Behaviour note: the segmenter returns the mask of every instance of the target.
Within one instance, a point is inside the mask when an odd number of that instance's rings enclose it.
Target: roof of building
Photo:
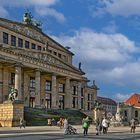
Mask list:
[[[109,105],[116,105],[117,107],[117,103],[113,100],[109,98],[97,96],[97,100],[99,100],[102,104]]]
[[[35,27],[35,26],[28,24],[26,24],[22,22],[13,21],[8,19],[2,18],[0,16],[0,20],[5,21],[10,23],[14,23],[18,25],[20,25],[31,28],[37,31],[44,36],[45,36],[55,43],[60,47],[62,48],[69,53],[73,55],[75,54],[73,53],[68,49],[59,43],[51,37],[46,34],[41,30],[40,29]]]
[[[140,107],[140,94],[134,93],[133,95],[129,97],[126,101],[124,101],[125,104],[129,104],[135,106],[136,107]]]
[[[57,46],[56,49],[62,48],[64,50],[68,53],[72,55],[74,55],[71,51],[67,49],[62,45],[46,34],[39,29],[32,25],[28,24],[24,24],[23,22],[19,22],[6,19],[2,18],[0,18],[0,21],[3,21],[7,23],[11,23],[12,25],[11,27],[10,25],[6,24],[1,24],[0,22],[0,26],[5,27],[7,29],[9,29],[13,31],[17,31],[17,28],[16,30],[17,26],[15,29],[15,26],[13,26],[14,25],[19,25],[19,28],[21,25],[21,28],[25,27],[25,29],[27,29],[26,27],[28,27],[30,29],[32,29],[38,32],[38,34],[39,34],[48,38],[49,41],[50,39],[52,43],[53,42],[54,44],[58,44],[57,45],[53,45],[54,46],[53,47]],[[69,64],[64,61],[58,60],[64,63],[68,66],[75,70],[76,73],[83,75],[85,75],[85,73],[81,68],[81,70],[74,66],[75,65]],[[20,32],[18,32],[20,31],[16,32],[22,34],[21,30]],[[52,46],[52,44],[50,42],[49,46]],[[35,36],[38,36],[35,34],[34,32]],[[8,26],[9,28],[6,27]],[[17,47],[16,49],[18,49]],[[40,51],[39,53],[41,53]],[[30,35],[29,36],[30,38]]]

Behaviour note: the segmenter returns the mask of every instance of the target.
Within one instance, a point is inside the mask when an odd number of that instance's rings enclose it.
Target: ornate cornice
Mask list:
[[[26,52],[26,51],[22,49],[15,48],[9,47],[11,48],[2,47],[1,45],[0,50],[0,57],[4,59],[6,61],[12,61],[14,63],[21,63],[23,65],[27,65],[29,66],[34,65],[34,68],[36,68],[47,71],[48,70],[50,69],[53,72],[61,72],[67,75],[69,75],[69,74],[74,76],[75,74],[75,77],[81,77],[80,80],[82,77],[82,73],[79,71],[65,64],[59,60],[58,60],[49,54],[42,53],[36,52]]]

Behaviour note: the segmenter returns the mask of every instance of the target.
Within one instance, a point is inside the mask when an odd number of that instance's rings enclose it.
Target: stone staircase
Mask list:
[[[70,124],[75,125],[81,125],[82,121],[82,120],[86,115],[80,111],[78,110],[67,109],[63,110],[59,109],[46,109],[30,108],[25,108],[24,111],[26,123],[26,125],[31,126],[42,126],[47,125],[48,121],[48,119],[55,119],[55,121],[58,121],[60,117],[65,117],[63,118],[67,117],[69,121]]]

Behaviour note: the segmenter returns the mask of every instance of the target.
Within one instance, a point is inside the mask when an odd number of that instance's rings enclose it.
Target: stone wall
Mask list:
[[[10,127],[19,126],[20,122],[20,118],[24,118],[24,104],[20,101],[16,101],[12,102],[10,101],[6,101],[2,104],[0,104],[0,126],[3,127]]]

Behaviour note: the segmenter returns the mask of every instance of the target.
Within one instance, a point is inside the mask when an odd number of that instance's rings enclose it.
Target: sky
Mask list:
[[[42,21],[42,31],[57,41],[64,46],[69,46],[71,51],[75,54],[73,59],[73,63],[77,68],[80,61],[82,65],[81,69],[85,72],[88,79],[92,81],[88,83],[91,84],[94,79],[97,85],[100,89],[97,95],[111,98],[117,101],[125,101],[128,97],[134,93],[140,93],[140,0],[0,0],[0,17],[5,18],[16,21],[21,22],[25,11],[29,10],[32,14],[35,19]]]

